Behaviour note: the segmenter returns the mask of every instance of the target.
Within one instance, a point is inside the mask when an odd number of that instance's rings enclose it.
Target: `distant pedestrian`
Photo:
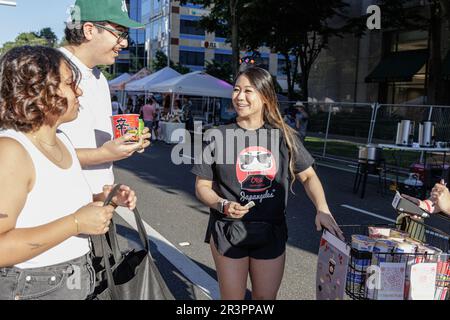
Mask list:
[[[284,117],[283,119],[286,124],[291,128],[295,130],[296,128],[295,114],[292,109],[288,108],[289,109],[286,109],[284,113]]]
[[[121,104],[118,101],[118,100],[117,96],[113,96],[111,106],[112,104],[112,114],[115,115],[119,114],[119,113],[122,108]]]
[[[300,138],[303,144],[305,141],[306,135],[309,118],[309,116],[305,109],[305,108],[302,102],[298,101],[294,106],[296,107],[295,122],[295,127],[299,134]]]
[[[140,111],[141,116],[144,121],[146,127],[147,127],[151,130],[153,130],[154,126],[154,122],[156,114],[156,102],[152,97],[148,97],[145,104],[142,107]]]

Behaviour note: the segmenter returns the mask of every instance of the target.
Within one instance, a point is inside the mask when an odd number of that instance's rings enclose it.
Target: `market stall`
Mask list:
[[[201,120],[205,127],[209,126],[213,123],[214,115],[221,111],[216,109],[220,106],[219,99],[231,99],[233,87],[226,82],[203,72],[198,71],[176,77],[160,83],[147,87],[148,92],[153,92],[170,94],[171,98],[172,108],[176,96],[192,96],[203,97],[198,112],[194,114],[196,120]],[[170,135],[172,131],[167,129],[162,135],[164,141],[171,141]],[[167,128],[166,121],[160,121],[160,126]]]

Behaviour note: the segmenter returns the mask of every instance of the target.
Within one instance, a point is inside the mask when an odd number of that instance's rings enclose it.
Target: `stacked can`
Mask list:
[[[450,255],[441,255],[437,267],[437,275],[436,288],[434,300],[446,300],[449,293],[450,279]]]
[[[366,277],[367,266],[370,266],[371,260],[371,256],[370,254],[373,250],[376,240],[366,236],[362,235],[352,235],[352,240],[351,247],[356,251],[356,255],[352,256],[351,264],[351,268],[348,269],[348,273],[347,278],[348,283],[352,288],[352,292],[364,294],[364,284]]]
[[[437,260],[440,254],[442,254],[442,250],[438,248],[426,245],[419,245],[417,248],[417,255],[415,261],[417,263],[428,263],[437,262]]]
[[[404,299],[407,299],[409,293],[411,268],[415,261],[415,253],[417,249],[417,245],[413,243],[408,242],[404,241],[406,242],[398,243],[394,249],[394,262],[401,262],[405,263],[406,267],[405,279],[404,290]]]
[[[391,240],[383,239],[379,239],[381,240],[377,240],[373,248],[372,266],[373,265],[378,265],[382,262],[392,262],[393,254],[392,256],[393,251],[397,244],[397,243]]]
[[[393,238],[400,238],[405,239],[409,237],[409,234],[406,232],[399,230],[395,229],[391,229],[390,233],[390,237]]]
[[[391,230],[390,228],[372,227],[368,227],[369,236],[374,239],[377,238],[387,238],[390,236]]]
[[[383,262],[392,262],[393,258],[393,251],[397,243],[393,241],[385,239],[378,239],[375,244],[373,250],[372,258],[371,263],[374,266],[379,266]],[[377,298],[377,293],[378,293],[377,289],[369,289],[369,287],[366,291],[367,296],[369,299],[376,300]]]

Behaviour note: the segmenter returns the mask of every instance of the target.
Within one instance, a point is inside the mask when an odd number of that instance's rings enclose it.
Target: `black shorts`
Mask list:
[[[206,234],[205,242],[209,243],[212,236],[217,251],[223,256],[234,259],[238,259],[248,257],[256,259],[267,260],[278,258],[280,256],[285,252],[288,237],[287,226],[285,220],[277,223],[270,223],[271,227],[271,233],[270,240],[261,245],[236,245],[230,242],[230,237],[226,235],[228,229],[233,222],[233,221],[210,219],[208,230]]]

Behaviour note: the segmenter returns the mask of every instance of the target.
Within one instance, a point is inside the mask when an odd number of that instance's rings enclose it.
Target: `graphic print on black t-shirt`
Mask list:
[[[272,184],[278,171],[275,158],[271,151],[261,146],[252,146],[241,151],[238,156],[236,163],[236,175],[237,179],[241,185],[242,190],[252,193],[258,193],[263,192],[272,187]]]

